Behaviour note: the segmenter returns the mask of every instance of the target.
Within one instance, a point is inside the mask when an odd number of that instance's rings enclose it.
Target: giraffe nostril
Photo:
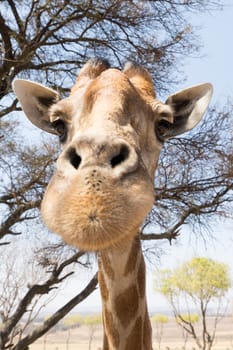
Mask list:
[[[127,146],[126,145],[122,145],[120,149],[118,154],[117,154],[112,158],[110,162],[112,167],[113,168],[119,165],[125,161],[129,156],[129,150]]]
[[[80,165],[82,160],[79,154],[77,154],[76,150],[73,148],[71,148],[68,153],[68,158],[70,161],[70,162],[75,169],[78,169]]]

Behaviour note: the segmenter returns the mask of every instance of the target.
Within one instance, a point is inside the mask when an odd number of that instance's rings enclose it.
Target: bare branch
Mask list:
[[[28,345],[32,343],[37,339],[42,336],[50,329],[56,324],[69,312],[77,305],[80,303],[90,295],[96,288],[98,282],[97,275],[96,273],[94,276],[82,292],[80,293],[72,299],[55,313],[44,322],[43,325],[38,327],[28,335],[25,337],[15,345],[12,349],[13,350],[26,350]]]
[[[49,278],[42,284],[36,284],[30,287],[28,291],[20,301],[13,315],[8,318],[1,327],[0,336],[2,342],[4,345],[7,341],[10,334],[16,325],[25,313],[35,296],[47,294],[53,289],[54,289],[56,285],[61,283],[64,279],[70,276],[70,272],[66,274],[61,277],[60,276],[65,268],[72,263],[77,262],[80,257],[85,254],[82,252],[77,252],[70,258],[62,263],[58,266],[55,265]],[[91,286],[82,294],[74,298],[72,302],[68,303],[68,306],[64,307],[60,313],[54,318],[57,319],[61,313],[66,311],[70,307],[75,306],[74,303],[78,303],[90,290],[93,286],[94,282],[92,280]]]

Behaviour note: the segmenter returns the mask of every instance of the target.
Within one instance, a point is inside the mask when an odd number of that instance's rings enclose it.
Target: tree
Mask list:
[[[94,336],[94,334],[98,326],[98,325],[102,324],[102,315],[96,314],[98,315],[89,315],[84,318],[84,324],[88,327],[89,331],[89,339],[88,350],[91,350],[91,347]]]
[[[71,333],[71,328],[74,328],[79,326],[83,324],[84,322],[84,317],[78,314],[73,314],[69,316],[66,316],[63,321],[64,326],[67,328],[68,328],[68,334],[66,342],[66,349],[68,350],[69,348],[70,339]]]
[[[186,320],[184,321],[187,322],[194,324],[198,322],[199,320],[199,315],[197,314],[192,314],[188,313],[190,314],[182,314],[181,317],[182,320]],[[189,335],[189,333],[182,327],[182,323],[181,325],[182,332],[182,336],[184,340],[184,345],[181,347],[184,349],[186,349],[186,345],[188,341]],[[180,323],[180,318],[176,318],[176,322],[179,323]]]
[[[168,324],[169,319],[167,315],[157,314],[155,316],[154,314],[151,318],[152,323],[154,323],[156,328],[156,339],[158,343],[158,349],[162,348],[161,347],[161,345],[163,334],[164,326],[167,322]]]
[[[94,334],[97,328],[101,323],[102,325],[102,316],[98,314],[89,315],[85,316],[82,316],[78,314],[72,314],[72,315],[65,317],[64,322],[63,320],[64,325],[68,328],[68,333],[67,346],[68,344],[69,346],[70,332],[70,328],[76,327],[82,325],[84,325],[88,327],[89,337],[88,349],[91,350],[91,347],[94,336]],[[68,346],[67,347],[68,350]]]
[[[97,1],[93,0],[72,2],[65,0],[60,1],[50,0],[2,0],[0,11],[0,76],[1,80],[0,93],[0,112],[1,124],[0,147],[0,164],[1,178],[0,201],[2,225],[0,229],[1,249],[8,249],[9,243],[13,241],[20,246],[20,235],[27,235],[30,241],[34,240],[38,233],[45,232],[39,221],[39,209],[44,190],[51,175],[58,148],[53,138],[47,138],[33,145],[31,140],[26,142],[24,127],[20,121],[20,108],[11,89],[12,80],[17,76],[41,82],[58,90],[64,97],[75,80],[76,72],[88,58],[98,55],[109,57],[112,65],[120,67],[123,61],[136,58],[150,70],[153,75],[157,91],[161,95],[172,88],[183,77],[180,62],[185,56],[198,52],[199,44],[196,30],[189,21],[189,15],[220,8],[220,2],[199,0],[137,1]],[[229,208],[232,202],[232,163],[231,106],[228,111],[212,111],[213,117],[208,118],[198,133],[170,141],[165,148],[161,157],[157,176],[156,189],[157,197],[154,209],[145,224],[141,237],[146,241],[161,239],[171,240],[177,237],[178,231],[185,222],[193,225],[211,221],[214,215],[229,215]],[[5,320],[0,333],[0,342],[2,349],[7,348],[25,350],[31,342],[43,334],[93,290],[96,286],[96,275],[82,292],[51,316],[50,321],[46,320],[39,330],[23,334],[20,341],[11,345],[11,335],[37,296],[48,294],[69,278],[77,265],[82,264],[83,254],[63,247],[58,240],[53,239],[52,248],[47,246],[46,242],[40,250],[40,268],[44,274],[41,283],[28,285]],[[150,223],[158,229],[156,234],[148,233]],[[203,163],[211,172],[201,174],[200,169]],[[29,263],[25,255],[23,266],[28,267]]]
[[[64,326],[68,328],[71,328],[79,326],[83,324],[84,323],[84,319],[82,315],[78,314],[71,314],[73,315],[66,316],[63,321]]]
[[[159,282],[158,291],[162,293],[167,299],[172,308],[177,323],[182,327],[184,331],[191,335],[199,348],[204,350],[212,348],[215,336],[217,325],[225,311],[224,304],[226,308],[225,296],[231,285],[229,270],[226,265],[207,258],[202,258],[196,257],[173,270],[162,270],[160,275]],[[207,321],[208,311],[213,300],[217,306],[214,318],[214,322],[212,330]],[[196,317],[191,317],[191,308],[195,308],[198,313],[201,323],[201,334],[198,334],[195,324],[197,320]],[[185,309],[186,314],[182,314],[182,309]]]
[[[29,344],[33,343],[37,339],[42,336],[51,328],[55,325],[68,313],[91,293],[96,288],[97,282],[97,275],[94,275],[86,287],[69,300],[63,306],[59,306],[57,310],[49,317],[39,324],[34,324],[34,320],[39,314],[41,310],[50,300],[56,290],[59,292],[59,288],[70,276],[74,274],[74,269],[71,268],[71,264],[77,264],[88,265],[88,262],[82,259],[84,253],[70,250],[67,252],[65,246],[56,247],[42,248],[41,256],[38,250],[35,255],[31,254],[31,260],[26,261],[25,256],[22,263],[27,262],[27,268],[23,271],[22,264],[18,262],[22,258],[22,254],[16,250],[23,247],[18,243],[19,247],[11,245],[14,252],[7,261],[5,253],[1,255],[5,262],[0,266],[4,269],[1,274],[4,282],[0,286],[1,327],[0,332],[0,341],[1,349],[9,348],[13,350],[18,350],[27,349]],[[56,260],[56,254],[50,254],[54,249],[56,253],[61,252]],[[14,263],[18,268],[11,271],[11,268]],[[28,254],[24,246],[24,254]],[[51,298],[44,298],[49,294]],[[9,268],[3,268],[6,264]],[[16,260],[15,253],[18,258]],[[41,266],[45,267],[42,270]]]

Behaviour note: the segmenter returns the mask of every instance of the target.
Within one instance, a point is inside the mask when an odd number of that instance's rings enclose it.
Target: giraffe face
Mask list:
[[[97,250],[110,247],[129,239],[138,232],[139,227],[153,205],[154,197],[153,175],[161,146],[154,133],[154,114],[130,82],[126,75],[118,70],[108,69],[87,85],[81,93],[78,88],[67,100],[63,100],[52,106],[50,113],[51,121],[59,119],[65,122],[66,135],[63,142],[63,150],[57,162],[57,170],[47,189],[42,205],[42,217],[51,230],[60,234],[67,242],[84,250]],[[148,131],[152,133],[148,139]]]
[[[206,84],[186,90],[185,96],[181,96],[183,92],[173,95],[165,105],[156,99],[151,77],[143,68],[127,65],[123,71],[109,68],[106,62],[97,59],[89,61],[82,69],[70,96],[61,100],[56,92],[33,82],[16,81],[14,88],[25,112],[34,124],[47,131],[58,135],[62,145],[62,151],[57,162],[57,169],[48,186],[42,204],[42,217],[47,226],[56,233],[62,236],[66,242],[83,250],[100,250],[119,245],[133,237],[153,205],[154,199],[154,190],[153,179],[160,151],[164,140],[191,128],[197,123],[207,107],[211,93],[211,86]],[[177,115],[176,104],[180,110],[184,110],[184,114],[178,113],[179,121],[174,120]],[[188,119],[192,113],[194,118]]]

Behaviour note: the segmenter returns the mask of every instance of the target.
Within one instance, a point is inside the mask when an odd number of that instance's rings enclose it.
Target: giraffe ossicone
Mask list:
[[[145,290],[145,267],[139,237],[139,228],[152,207],[154,202],[154,176],[160,152],[164,142],[168,139],[192,129],[201,119],[209,104],[212,94],[212,84],[205,83],[183,90],[168,97],[167,101],[163,103],[157,99],[150,74],[142,67],[128,62],[122,71],[111,67],[105,60],[96,58],[88,61],[81,70],[69,97],[62,99],[57,92],[40,84],[20,79],[14,81],[13,88],[27,117],[38,127],[59,137],[63,148],[57,162],[57,169],[48,186],[42,202],[42,217],[46,225],[54,232],[60,235],[66,242],[83,250],[98,252],[99,268],[99,280],[103,305],[104,339],[104,350],[152,350],[151,329],[147,309]]]

